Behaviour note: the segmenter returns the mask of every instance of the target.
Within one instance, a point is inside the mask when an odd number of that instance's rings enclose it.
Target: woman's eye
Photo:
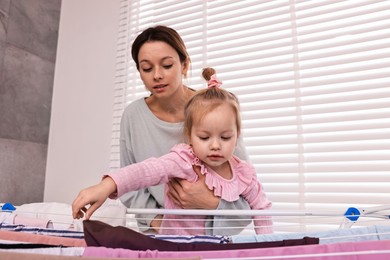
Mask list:
[[[165,65],[163,66],[165,69],[169,69],[174,65],[171,64],[169,65]]]
[[[221,139],[226,140],[230,140],[231,139],[230,135],[229,137],[223,137],[222,135]]]
[[[145,72],[151,72],[152,68],[143,68],[142,70]]]

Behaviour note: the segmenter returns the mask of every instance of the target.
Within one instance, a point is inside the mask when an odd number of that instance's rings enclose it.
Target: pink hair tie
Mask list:
[[[222,84],[221,80],[220,82],[216,77],[214,73],[210,78],[210,80],[208,82],[208,88],[219,88]]]

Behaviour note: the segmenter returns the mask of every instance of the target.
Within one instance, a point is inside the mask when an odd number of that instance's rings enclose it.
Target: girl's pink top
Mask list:
[[[232,171],[232,179],[225,179],[202,162],[193,152],[192,148],[187,144],[178,144],[173,147],[169,153],[158,158],[150,158],[139,163],[129,165],[119,169],[105,176],[109,176],[113,179],[117,186],[117,193],[110,196],[110,198],[116,198],[128,192],[155,185],[168,183],[170,179],[177,178],[185,179],[191,182],[197,182],[198,176],[193,169],[194,165],[200,167],[200,171],[205,177],[205,182],[209,189],[214,191],[215,195],[229,202],[238,200],[240,195],[248,202],[251,208],[257,210],[270,208],[271,204],[263,191],[261,183],[257,179],[256,172],[253,166],[235,156],[232,157],[229,161]],[[191,235],[198,234],[204,234],[204,216],[198,216],[202,219],[191,221],[179,221],[189,216],[177,216],[165,215],[162,225],[162,234],[187,234]],[[272,221],[269,217],[259,216],[253,216],[256,234],[272,233]],[[166,209],[179,209],[165,193],[164,201]],[[194,219],[194,215],[189,218]]]

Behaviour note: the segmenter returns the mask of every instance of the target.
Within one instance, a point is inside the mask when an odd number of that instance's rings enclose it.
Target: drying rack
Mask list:
[[[390,225],[390,204],[385,205],[368,207],[349,207],[343,211],[329,211],[331,210],[323,211],[316,211],[298,210],[294,211],[290,210],[286,211],[278,210],[213,210],[191,209],[153,209],[131,208],[127,209],[128,220],[127,222],[129,227],[134,228],[136,227],[136,214],[150,215],[150,218],[145,218],[142,220],[151,220],[156,215],[163,215],[167,214],[172,215],[199,216],[224,216],[228,217],[241,216],[241,219],[245,220],[244,216],[248,216],[247,220],[251,220],[253,216],[263,216],[272,217],[274,221],[274,226],[282,232],[289,229],[287,224],[283,224],[286,219],[297,218],[304,226],[305,222],[301,219],[310,219],[309,223],[322,224],[327,222],[328,220],[331,225],[336,226],[340,229],[344,229],[351,228],[356,223],[369,225],[373,223],[385,223],[386,225]],[[242,234],[250,234],[251,230],[253,230],[253,225],[247,228]],[[234,226],[227,227],[228,228],[239,228]]]

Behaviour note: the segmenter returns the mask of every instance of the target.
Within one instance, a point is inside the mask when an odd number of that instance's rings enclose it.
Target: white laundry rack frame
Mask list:
[[[184,215],[197,216],[201,215],[208,216],[255,216],[288,217],[344,217],[338,228],[350,228],[362,217],[377,218],[385,220],[390,218],[390,212],[383,212],[390,209],[390,204],[385,205],[368,207],[367,208],[349,207],[345,212],[337,211],[311,211],[299,210],[295,211],[261,210],[214,210],[192,209],[153,209],[131,208],[127,208],[127,214],[140,214],[163,215],[167,214],[174,215]]]

